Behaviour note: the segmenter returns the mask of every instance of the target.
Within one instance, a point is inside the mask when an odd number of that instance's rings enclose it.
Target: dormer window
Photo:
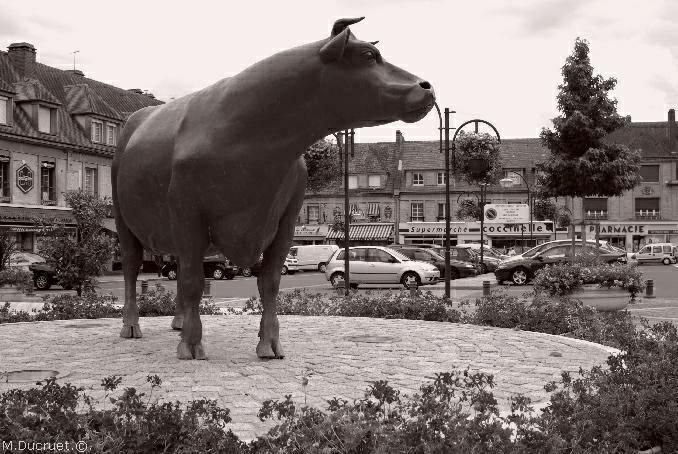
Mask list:
[[[115,146],[117,143],[117,125],[116,125],[112,123],[107,123],[106,126],[106,144],[110,146]]]
[[[0,96],[0,124],[6,125],[9,124],[8,121],[9,116],[8,113],[8,109],[10,104],[10,100],[6,97],[2,96]]]
[[[103,122],[96,120],[92,120],[91,125],[91,141],[95,143],[103,143]]]
[[[40,105],[38,108],[38,130],[43,133],[50,134],[56,134],[57,126],[57,115],[56,109]]]

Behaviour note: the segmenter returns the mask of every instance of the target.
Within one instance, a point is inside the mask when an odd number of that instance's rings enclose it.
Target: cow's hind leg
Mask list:
[[[120,336],[124,338],[141,338],[142,334],[139,325],[139,313],[136,298],[136,286],[139,269],[141,265],[143,257],[143,247],[139,241],[127,227],[118,215],[116,223],[122,254],[122,263],[124,279],[125,295],[125,301],[123,309],[123,325]]]
[[[171,323],[171,328],[175,330],[181,330],[183,325],[184,316],[184,312],[183,297],[181,290],[181,286],[177,285],[177,294],[175,302],[175,314]],[[180,263],[177,258],[177,276],[179,275],[180,269]]]
[[[279,337],[279,324],[277,316],[277,299],[281,277],[281,269],[291,246],[294,233],[294,227],[298,211],[303,200],[303,189],[302,187],[301,199],[293,201],[287,209],[280,223],[275,237],[272,243],[264,252],[262,268],[257,280],[258,289],[262,301],[263,309],[259,332],[259,340],[256,351],[259,358],[284,358],[284,352]]]

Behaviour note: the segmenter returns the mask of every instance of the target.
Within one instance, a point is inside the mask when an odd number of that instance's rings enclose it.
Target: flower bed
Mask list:
[[[548,266],[536,272],[534,279],[534,292],[538,294],[542,293],[551,296],[566,296],[571,295],[586,284],[596,284],[602,288],[617,288],[627,290],[633,297],[644,290],[643,276],[636,266],[630,265],[591,264],[585,263],[568,263]]]

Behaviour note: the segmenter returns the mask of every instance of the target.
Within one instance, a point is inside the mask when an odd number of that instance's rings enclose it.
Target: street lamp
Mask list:
[[[345,296],[349,296],[350,282],[349,269],[350,265],[349,258],[349,242],[350,238],[349,231],[350,227],[349,184],[348,166],[349,152],[349,146],[351,155],[352,157],[354,154],[354,129],[349,130],[345,130],[339,134],[335,133],[334,135],[339,145],[340,141],[339,139],[343,134],[344,140],[344,152],[345,152],[343,161],[344,167],[344,226],[344,274]]]
[[[515,172],[511,172],[515,175],[519,176],[522,181],[525,185],[527,189],[528,202],[529,216],[529,227],[530,243],[530,247],[532,247],[533,239],[533,211],[532,204],[531,191],[530,186],[522,174]],[[514,182],[512,178],[506,177],[508,178],[501,179],[500,182],[501,186],[505,188],[509,188],[513,186]],[[524,244],[521,240],[521,252],[525,251],[524,250]]]

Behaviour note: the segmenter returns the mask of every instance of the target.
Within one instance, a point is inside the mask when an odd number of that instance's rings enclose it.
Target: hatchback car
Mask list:
[[[351,286],[355,288],[360,284],[401,284],[407,287],[414,284],[418,286],[438,283],[440,272],[434,265],[414,260],[392,249],[379,246],[358,246],[349,248],[349,274]],[[334,287],[344,280],[345,272],[344,263],[346,249],[340,249],[331,256],[324,274]]]
[[[498,283],[509,281],[517,285],[524,285],[530,281],[538,270],[548,265],[570,262],[572,261],[572,244],[561,243],[543,247],[539,246],[502,262],[494,272]],[[597,254],[595,243],[584,246],[578,241],[575,246],[575,256],[585,255],[598,255],[603,262],[612,263],[626,262],[626,254],[603,245],[599,246],[599,254]]]
[[[238,267],[231,264],[230,261],[220,254],[214,254],[204,258],[203,264],[204,276],[219,280],[224,279],[233,279],[238,272]],[[176,280],[178,275],[177,263],[174,261],[163,264],[161,271],[162,276],[166,277],[170,280]]]
[[[414,246],[404,245],[395,245],[390,247],[411,259],[432,264],[440,271],[440,275],[444,278],[445,266],[445,258],[430,248],[422,248]],[[450,279],[455,279],[468,277],[477,275],[477,270],[473,263],[450,259],[451,268],[450,273]]]

